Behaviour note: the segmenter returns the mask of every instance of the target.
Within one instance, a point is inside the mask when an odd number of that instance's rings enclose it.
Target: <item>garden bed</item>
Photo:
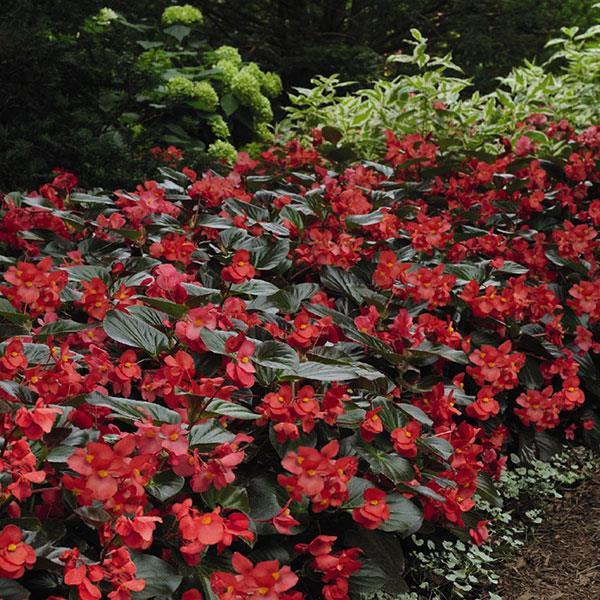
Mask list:
[[[502,598],[518,600],[532,600],[540,598],[552,600],[576,598],[580,600],[595,600],[600,597],[600,564],[597,551],[600,540],[600,473],[596,473],[594,477],[549,506],[543,522],[532,531],[527,542],[517,557],[508,563],[502,574],[498,593]]]

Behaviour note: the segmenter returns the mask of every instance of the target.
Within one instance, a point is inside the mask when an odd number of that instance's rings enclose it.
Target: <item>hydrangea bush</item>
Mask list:
[[[388,132],[385,162],[360,162],[338,172],[319,153],[323,132],[315,131],[313,147],[293,143],[264,152],[258,161],[239,153],[233,169],[203,173],[163,168],[164,182],[148,181],[129,191],[83,193],[74,175],[63,171],[36,192],[2,196],[0,238],[2,276],[0,307],[0,597],[64,599],[132,598],[338,600],[376,592],[402,593],[403,538],[438,527],[479,544],[487,538],[487,523],[477,504],[501,502],[494,488],[511,450],[527,459],[552,453],[558,439],[579,438],[598,448],[598,323],[600,316],[598,255],[600,127],[592,127],[577,135],[570,126],[535,115],[522,124],[517,144],[494,156],[442,153],[434,138]],[[538,156],[537,132],[561,142],[561,154]]]
[[[211,47],[203,36],[204,17],[198,8],[186,4],[170,6],[164,9],[159,24],[130,22],[124,15],[106,7],[86,23],[84,31],[109,45],[114,37],[129,39],[120,59],[124,68],[131,71],[129,84],[122,91],[113,90],[109,108],[117,109],[116,125],[128,134],[134,147],[142,147],[144,141],[176,144],[195,156],[234,160],[234,145],[258,139],[269,141],[272,136],[269,128],[273,115],[270,99],[279,96],[283,89],[278,74],[262,71],[256,63],[244,63],[237,49],[230,46]]]

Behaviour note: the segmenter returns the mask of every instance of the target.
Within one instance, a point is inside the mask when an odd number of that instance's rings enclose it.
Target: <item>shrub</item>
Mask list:
[[[581,128],[600,120],[600,60],[599,55],[600,25],[580,33],[577,27],[562,29],[563,37],[551,40],[547,45],[557,50],[542,67],[527,61],[500,80],[500,85],[490,93],[470,92],[471,81],[463,77],[460,67],[455,64],[449,54],[443,57],[430,55],[426,39],[416,30],[412,30],[412,54],[399,53],[390,55],[387,63],[412,69],[412,73],[375,81],[372,87],[344,93],[351,83],[341,81],[335,76],[314,78],[312,87],[298,88],[296,94],[290,94],[291,106],[287,108],[288,120],[281,125],[282,132],[292,136],[306,136],[312,127],[321,127],[331,131],[328,153],[334,159],[352,160],[358,157],[378,160],[384,153],[383,132],[388,129],[405,134],[418,133],[423,135],[434,134],[444,150],[466,148],[498,152],[505,138],[513,139],[519,132],[520,122],[535,112],[557,121],[566,119]],[[538,132],[535,139],[548,152],[557,153],[561,142]],[[555,64],[560,67],[557,74],[548,69]]]
[[[386,161],[358,163],[337,173],[317,152],[324,132],[314,132],[316,148],[293,143],[265,152],[257,162],[240,153],[232,170],[204,172],[163,168],[164,182],[147,181],[132,191],[82,193],[73,174],[62,172],[35,193],[5,195],[2,201],[0,408],[2,414],[0,555],[14,557],[0,562],[0,595],[130,597],[221,598],[347,598],[349,593],[403,592],[403,538],[436,526],[464,540],[485,541],[488,526],[475,509],[483,502],[500,505],[494,486],[511,451],[518,451],[524,460],[551,455],[561,438],[581,439],[598,449],[598,255],[600,129],[593,126],[577,136],[570,126],[534,116],[524,124],[516,146],[494,156],[443,153],[433,137],[387,135]],[[538,133],[558,142],[555,156],[535,154]],[[177,162],[181,155],[172,148],[163,157]]]
[[[104,8],[86,19],[71,17],[71,30],[54,32],[60,26],[53,22],[33,33],[32,46],[50,45],[49,72],[39,76],[33,95],[38,96],[39,81],[43,79],[49,89],[48,95],[26,111],[14,97],[13,123],[4,125],[0,133],[15,144],[6,144],[0,174],[0,184],[30,185],[32,172],[45,178],[55,164],[79,169],[79,174],[88,186],[120,187],[154,170],[156,166],[148,150],[155,145],[175,145],[186,150],[189,160],[205,166],[212,160],[208,147],[218,139],[226,139],[238,146],[264,136],[265,126],[273,120],[271,99],[281,94],[281,82],[277,73],[264,73],[256,63],[244,63],[237,49],[230,46],[212,47],[207,40],[202,11],[190,5],[167,6],[158,18],[128,16],[128,12]],[[233,85],[243,73],[246,88],[253,90],[251,99]],[[24,87],[21,93],[29,104],[31,91]]]

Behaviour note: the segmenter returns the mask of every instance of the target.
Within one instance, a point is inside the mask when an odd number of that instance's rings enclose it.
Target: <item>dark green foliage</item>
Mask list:
[[[473,76],[477,86],[488,91],[494,86],[494,78],[507,73],[524,59],[549,56],[543,45],[564,26],[578,25],[584,27],[592,23],[592,0],[423,0],[416,2],[412,0],[224,0],[220,2],[196,0],[195,4],[203,10],[208,22],[214,23],[213,34],[222,44],[224,40],[242,49],[252,59],[281,74],[286,86],[304,85],[316,74],[328,75],[339,72],[342,80],[354,80],[365,83],[381,76],[384,68],[383,56],[402,48],[411,28],[418,28],[430,41],[435,55],[452,51],[456,63],[464,69],[467,76]]]

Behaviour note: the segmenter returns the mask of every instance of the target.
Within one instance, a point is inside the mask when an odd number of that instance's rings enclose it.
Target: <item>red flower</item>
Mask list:
[[[105,283],[100,279],[96,277],[87,282],[82,280],[81,284],[84,290],[82,297],[78,302],[90,316],[98,320],[103,320],[110,307],[110,303],[108,297],[108,289]]]
[[[499,413],[499,404],[493,396],[495,391],[490,386],[482,388],[478,393],[476,400],[465,408],[468,415],[474,418],[479,419],[484,421]]]
[[[233,283],[241,283],[254,277],[256,272],[250,261],[250,253],[246,250],[239,250],[233,255],[230,265],[223,268],[221,272],[222,277],[225,281],[229,281]]]
[[[152,543],[153,534],[156,524],[162,522],[161,517],[144,515],[142,507],[139,507],[131,518],[121,516],[117,519],[114,529],[128,547],[135,549],[146,550]]]
[[[378,414],[383,408],[378,407],[367,412],[360,426],[360,435],[364,441],[369,442],[373,440],[377,435],[383,431],[383,424]]]
[[[16,525],[7,525],[0,532],[0,576],[4,578],[13,579],[18,579],[23,576],[26,569],[31,569],[36,561],[36,556],[32,547],[22,541],[22,532]]]
[[[88,444],[87,449],[77,448],[67,461],[68,466],[76,472],[86,477],[85,487],[91,491],[95,498],[102,501],[113,497],[117,491],[119,478],[128,471],[122,457],[116,454],[108,444],[100,442],[92,442]]]
[[[253,599],[278,600],[283,592],[290,590],[297,583],[298,578],[291,570],[289,566],[280,567],[278,560],[260,562],[255,565],[236,551],[232,558],[232,566],[237,574],[233,576],[229,573],[215,572],[211,575],[211,587],[221,600],[229,599],[234,600]]]
[[[417,447],[416,443],[421,433],[421,425],[416,421],[410,421],[403,427],[397,428],[392,431],[390,435],[393,443],[394,449],[398,454],[407,458],[411,458],[417,455]]]
[[[365,502],[363,506],[354,509],[352,513],[352,518],[363,527],[367,529],[375,529],[388,519],[390,515],[388,506],[386,502],[386,493],[376,488],[369,488],[363,492],[363,497]]]
[[[489,521],[486,520],[478,522],[476,528],[469,529],[469,533],[471,537],[475,544],[479,546],[485,542],[489,538],[489,533],[487,527]]]
[[[300,522],[295,519],[291,514],[289,507],[289,501],[283,509],[275,516],[270,520],[278,533],[285,535],[292,535],[291,529],[296,526],[300,525]]]
[[[11,340],[7,345],[5,349],[4,354],[0,359],[0,363],[6,370],[13,371],[19,369],[23,369],[27,367],[28,361],[24,353],[24,347],[21,341],[17,340]]]
[[[254,383],[254,377],[255,369],[251,359],[255,349],[255,345],[247,339],[243,333],[238,335],[228,338],[225,344],[225,350],[229,353],[235,355],[235,358],[229,361],[226,366],[226,372],[230,379],[237,385],[241,387],[251,387]]]
[[[19,408],[15,415],[15,422],[21,429],[26,437],[31,440],[37,440],[43,437],[43,435],[50,432],[54,423],[56,416],[61,414],[62,410],[57,407],[47,407],[44,403],[42,399],[38,399],[34,408],[29,411],[24,407]]]

